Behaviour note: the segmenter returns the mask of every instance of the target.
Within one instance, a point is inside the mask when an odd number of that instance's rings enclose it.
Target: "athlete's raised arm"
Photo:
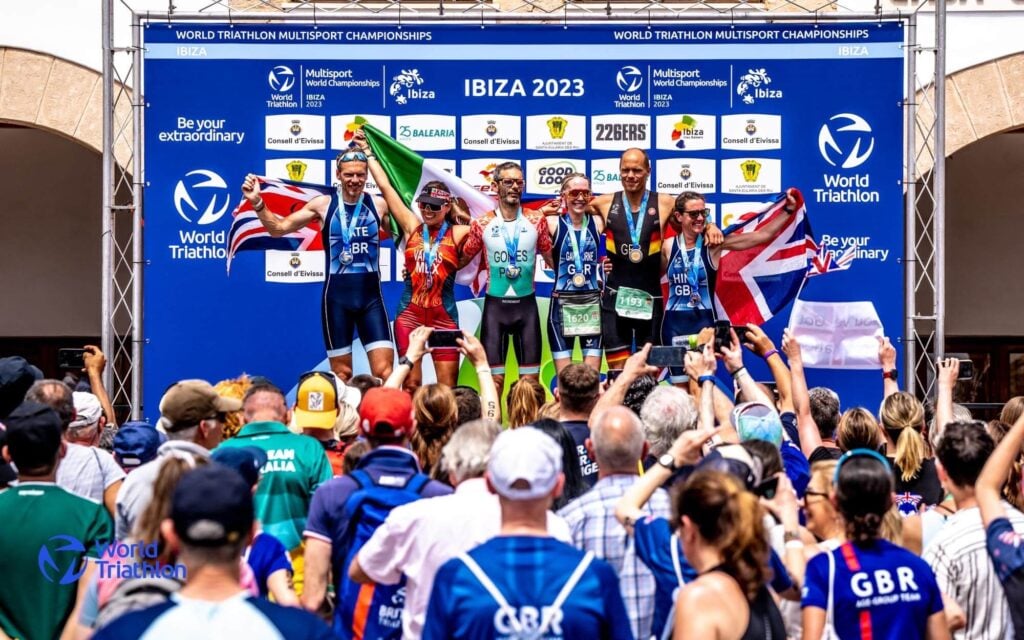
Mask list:
[[[325,195],[315,197],[305,204],[302,208],[287,216],[283,216],[273,213],[267,206],[261,196],[258,178],[253,174],[248,174],[244,180],[241,188],[243,195],[253,208],[262,223],[272,237],[280,237],[299,230],[318,218],[323,219],[323,215],[330,197]]]
[[[382,218],[387,211],[393,217],[406,235],[412,234],[421,222],[415,214],[408,208],[392,185],[386,173],[373,154],[368,142],[361,127],[354,135],[353,142],[366,156],[368,167],[383,197],[384,209],[380,208],[378,198],[374,199]]]

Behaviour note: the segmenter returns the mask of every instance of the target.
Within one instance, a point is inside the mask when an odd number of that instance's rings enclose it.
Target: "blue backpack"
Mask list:
[[[356,554],[394,508],[418,500],[430,480],[425,474],[406,475],[402,472],[382,473],[376,481],[365,470],[357,469],[348,476],[359,486],[346,501],[344,512],[348,523],[344,534],[338,544],[344,560],[336,580],[338,587],[334,624],[336,633],[345,640],[399,640],[402,635],[402,611],[404,607],[404,595],[405,577],[396,585],[360,584],[349,580],[347,570]]]

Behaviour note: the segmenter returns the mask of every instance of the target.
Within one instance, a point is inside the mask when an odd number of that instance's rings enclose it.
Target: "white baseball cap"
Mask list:
[[[501,432],[492,446],[487,470],[490,483],[499,495],[510,500],[532,500],[546,496],[553,490],[562,471],[563,448],[545,433],[533,427],[521,427]]]
[[[100,402],[97,396],[88,392],[79,392],[77,391],[72,393],[75,412],[75,419],[70,423],[69,428],[76,428],[85,427],[97,423],[99,419],[103,414],[103,410]]]

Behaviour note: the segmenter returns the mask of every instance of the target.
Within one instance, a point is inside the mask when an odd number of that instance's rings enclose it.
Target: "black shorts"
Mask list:
[[[621,359],[633,353],[649,341],[653,345],[660,345],[660,331],[664,308],[664,300],[660,295],[653,299],[653,317],[647,321],[621,317],[615,312],[616,290],[606,287],[602,295],[601,302],[602,337],[606,357],[611,361]]]
[[[493,373],[497,375],[503,375],[505,370],[505,361],[509,343],[511,341],[517,362],[520,374],[538,374],[542,348],[539,317],[535,295],[531,294],[520,298],[504,298],[485,296],[482,317],[481,340]]]
[[[325,346],[329,358],[351,354],[354,334],[357,330],[365,351],[386,348],[394,349],[394,342],[381,291],[379,276],[375,274],[362,274],[328,275],[322,294],[322,322]]]

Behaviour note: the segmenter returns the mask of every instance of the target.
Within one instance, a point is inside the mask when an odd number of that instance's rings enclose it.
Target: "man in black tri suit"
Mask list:
[[[609,369],[621,369],[634,348],[640,348],[645,343],[659,344],[664,305],[661,284],[661,244],[668,219],[675,207],[674,195],[648,191],[646,185],[651,171],[650,158],[644,150],[631,147],[620,156],[620,179],[624,190],[595,198],[591,203],[592,212],[605,220],[606,252],[611,265],[601,301],[603,342]],[[709,223],[705,237],[709,247],[721,244],[723,237],[721,231]]]

